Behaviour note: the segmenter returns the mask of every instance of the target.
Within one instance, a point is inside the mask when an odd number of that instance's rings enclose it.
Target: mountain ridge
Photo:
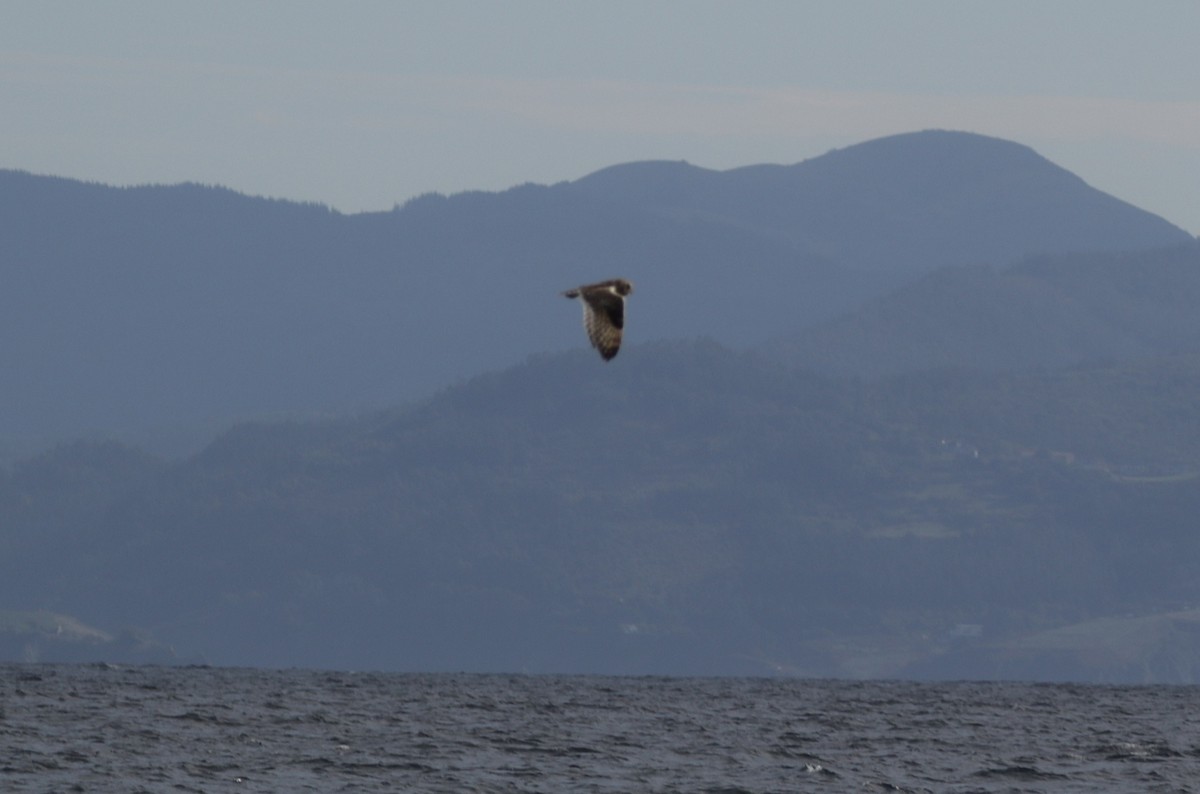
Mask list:
[[[790,166],[754,166],[712,173],[684,165],[616,167],[553,186],[523,185],[503,192],[421,196],[387,213],[342,215],[323,206],[254,198],[196,185],[117,188],[0,171],[0,328],[8,341],[0,353],[0,387],[12,407],[0,416],[0,445],[24,450],[85,434],[115,433],[148,441],[152,427],[194,427],[192,449],[209,427],[241,418],[351,410],[419,397],[457,379],[518,362],[532,352],[562,350],[579,344],[578,327],[554,297],[561,288],[619,274],[639,286],[630,311],[629,341],[708,336],[734,346],[750,346],[841,314],[952,259],[954,264],[992,262],[1054,250],[1180,244],[1192,238],[1164,221],[1098,193],[1020,145],[965,133],[924,132],[864,143]],[[1016,216],[984,212],[960,230],[953,219],[996,203],[1008,207],[1024,195],[1034,208]],[[1037,178],[1014,178],[1013,157],[1058,187],[1049,206]],[[879,176],[879,163],[907,159],[900,182]],[[961,209],[954,199],[973,186],[995,194]],[[918,178],[926,182],[926,199],[904,203]],[[978,173],[959,185],[962,162],[974,159]],[[702,191],[672,187],[678,179],[710,185]],[[1043,227],[1027,235],[1031,214]],[[604,187],[618,177],[630,185]]]
[[[708,213],[789,235],[818,252],[838,247],[845,265],[876,271],[922,272],[953,264],[1005,264],[1028,255],[1092,250],[1148,248],[1173,234],[1180,243],[1191,237],[1173,225],[1123,202],[1088,186],[1086,182],[1021,144],[987,136],[940,130],[884,136],[790,165],[752,165],[719,172],[665,161],[612,166],[569,184],[602,195],[612,193],[663,211]],[[854,240],[860,233],[844,227],[846,217],[864,218],[881,246]],[[965,228],[962,239],[972,241],[970,246],[954,243],[938,227]],[[654,194],[635,190],[649,175],[659,176]],[[1018,228],[1023,230],[1021,242],[1009,245],[1005,238]],[[1006,216],[1005,233],[996,231],[995,217]],[[985,255],[978,254],[981,239],[993,248]],[[753,200],[744,195],[747,183],[756,186]],[[1069,226],[1065,240],[1058,237]]]

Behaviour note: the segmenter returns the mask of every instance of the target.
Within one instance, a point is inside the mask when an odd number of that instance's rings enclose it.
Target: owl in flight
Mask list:
[[[633,285],[626,279],[613,279],[568,290],[562,294],[569,298],[581,298],[584,311],[584,325],[591,343],[605,361],[615,357],[620,347],[624,323],[625,297],[632,293]]]

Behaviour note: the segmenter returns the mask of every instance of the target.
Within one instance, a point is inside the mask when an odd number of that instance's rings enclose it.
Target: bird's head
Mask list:
[[[633,293],[633,286],[630,281],[623,279],[616,279],[614,282],[613,287],[616,293],[622,296],[627,296]]]

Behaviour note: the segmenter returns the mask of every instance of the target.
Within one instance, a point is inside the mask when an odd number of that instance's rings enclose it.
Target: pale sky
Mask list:
[[[570,180],[611,164],[648,159],[684,160],[716,170],[759,163],[792,163],[882,135],[932,128],[966,130],[1020,141],[1099,188],[1200,234],[1200,2],[1193,0],[856,0],[712,2],[708,0],[429,0],[425,2],[266,0],[0,0],[0,166],[119,185],[189,181],[227,186],[240,192],[323,203],[345,212],[388,209],[416,195]]]

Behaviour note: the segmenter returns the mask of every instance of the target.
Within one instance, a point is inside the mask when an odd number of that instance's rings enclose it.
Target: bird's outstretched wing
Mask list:
[[[562,293],[569,298],[580,298],[584,308],[584,325],[591,343],[605,361],[611,360],[619,350],[623,334],[625,297],[633,292],[633,285],[625,279],[613,279],[608,281],[582,286]]]
[[[607,290],[582,291],[585,314],[584,324],[591,344],[600,354],[604,360],[611,360],[618,352],[622,341],[624,321],[624,298]]]

